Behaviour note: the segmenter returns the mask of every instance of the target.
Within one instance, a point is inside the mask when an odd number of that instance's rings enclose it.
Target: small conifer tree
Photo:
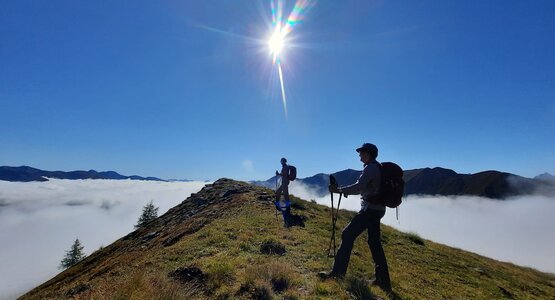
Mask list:
[[[66,253],[64,257],[61,261],[59,268],[62,269],[66,269],[76,264],[87,256],[85,254],[83,251],[84,247],[81,244],[78,238],[77,238],[74,242],[69,251],[66,251]]]
[[[141,215],[138,220],[137,225],[136,223],[135,228],[139,228],[144,226],[148,223],[157,218],[157,215],[159,207],[154,206],[152,201],[151,201],[143,207],[143,210]]]

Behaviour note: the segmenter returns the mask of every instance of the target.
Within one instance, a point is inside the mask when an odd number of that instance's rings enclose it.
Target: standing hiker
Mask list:
[[[385,214],[386,209],[385,205],[371,203],[372,197],[377,197],[381,182],[380,166],[376,159],[378,155],[378,150],[376,146],[369,143],[364,143],[360,148],[356,149],[364,166],[361,176],[356,183],[346,186],[329,185],[329,189],[331,193],[338,193],[347,195],[352,194],[361,194],[361,209],[348,225],[344,229],[342,233],[342,240],[335,259],[332,271],[319,273],[319,276],[323,279],[335,277],[343,278],[346,273],[355,239],[364,231],[368,229],[368,244],[371,251],[375,266],[375,278],[372,283],[387,291],[391,290],[390,278],[386,258],[381,244],[380,235],[380,220]]]
[[[286,158],[281,158],[281,163],[282,167],[281,172],[276,171],[276,182],[278,176],[281,176],[281,184],[276,190],[276,198],[275,203],[277,211],[278,210],[282,212],[285,228],[290,226],[290,203],[288,187],[290,180],[294,180],[296,176],[296,170],[293,166],[288,166]],[[283,195],[283,200],[281,200],[281,195]],[[291,171],[295,170],[294,172]]]

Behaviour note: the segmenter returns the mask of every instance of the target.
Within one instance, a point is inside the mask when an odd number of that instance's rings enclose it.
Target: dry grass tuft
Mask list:
[[[276,261],[271,261],[263,264],[252,266],[246,270],[244,281],[242,288],[247,290],[254,291],[253,290],[262,295],[266,290],[270,292],[270,294],[275,293],[282,293],[286,291],[294,285],[296,272],[292,269],[291,265]]]

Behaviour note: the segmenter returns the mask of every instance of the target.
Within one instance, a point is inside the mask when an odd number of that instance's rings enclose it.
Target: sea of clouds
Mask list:
[[[555,273],[555,260],[552,255],[555,251],[555,196],[539,195],[534,195],[515,197],[504,200],[494,200],[480,197],[468,196],[414,196],[406,197],[399,209],[399,220],[396,219],[395,209],[389,209],[381,222],[405,232],[414,232],[427,239],[440,243],[470,251],[499,260],[510,262],[524,266],[529,266],[542,271]],[[297,182],[292,182],[290,186],[290,193],[305,199],[312,199],[321,204],[330,206],[330,196],[319,197],[315,190]],[[342,199],[341,208],[357,212],[360,208],[360,197],[354,195]],[[334,199],[336,205],[338,198],[337,194]]]
[[[87,255],[93,252],[103,245],[107,245],[134,230],[135,225],[144,205],[152,200],[155,206],[159,207],[159,215],[178,204],[191,194],[200,190],[206,182],[169,182],[126,180],[69,180],[51,179],[46,182],[31,182],[25,183],[0,181],[0,299],[13,299],[57,274],[60,261],[75,239],[79,238]]]
[[[50,181],[22,183],[0,181],[0,299],[13,299],[57,274],[60,260],[76,238],[80,239],[85,248],[88,255],[103,245],[107,245],[132,231],[144,205],[152,200],[162,214],[202,188],[206,182],[170,182],[119,180],[67,180],[51,179]],[[555,248],[555,197],[543,196],[529,196],[513,198],[501,201],[469,196],[408,196],[400,207],[400,221],[395,220],[395,209],[388,209],[383,222],[403,231],[416,233],[427,239],[473,252],[496,259],[526,266],[549,272],[555,272],[555,262],[552,258]],[[319,197],[315,191],[297,182],[291,182],[290,193],[305,199],[312,199],[321,204],[330,205],[329,196]],[[357,196],[350,196],[342,199],[341,208],[358,211],[361,202]]]

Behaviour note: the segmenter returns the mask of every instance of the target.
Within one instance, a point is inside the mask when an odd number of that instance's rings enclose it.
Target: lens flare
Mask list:
[[[262,45],[266,46],[272,59],[272,74],[270,78],[271,81],[275,80],[274,74],[277,74],[285,116],[287,120],[287,108],[286,87],[284,80],[286,74],[290,67],[283,68],[285,53],[291,48],[302,47],[301,44],[294,43],[295,40],[293,36],[289,36],[295,27],[303,21],[307,11],[315,5],[317,0],[296,0],[296,1],[291,11],[284,21],[283,15],[284,7],[284,0],[269,0],[270,4],[272,20],[270,33],[266,36],[266,40],[258,37],[247,36],[216,28],[201,24],[196,25],[200,28],[236,39],[240,39],[244,42],[255,44],[258,48]]]
[[[286,41],[286,37],[292,32],[293,28],[303,20],[306,9],[313,4],[308,0],[298,0],[295,4],[285,23],[282,22],[283,10],[283,0],[271,0],[271,4],[272,22],[273,30],[267,43],[272,57],[272,61],[277,70],[280,83],[283,105],[286,119],[287,117],[287,102],[285,92],[285,86],[283,78],[282,64],[281,57],[284,53],[285,48],[287,48]]]

